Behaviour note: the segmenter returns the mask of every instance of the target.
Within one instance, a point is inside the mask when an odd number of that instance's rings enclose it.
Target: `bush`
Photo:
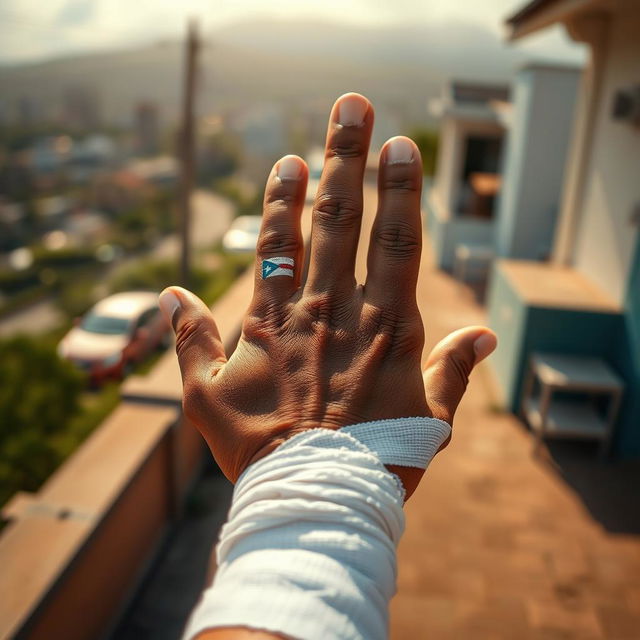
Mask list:
[[[22,336],[0,342],[0,465],[0,505],[19,490],[36,490],[62,460],[65,454],[59,447],[56,438],[67,431],[70,420],[78,414],[80,395],[84,386],[84,377],[72,365],[59,359],[52,343]]]
[[[109,283],[109,289],[111,293],[126,291],[139,290],[161,291],[165,287],[179,283],[180,279],[179,267],[176,260],[163,260],[151,259],[138,262],[117,272]],[[195,291],[200,290],[206,283],[209,277],[208,273],[201,269],[193,269],[191,288]]]
[[[95,251],[93,247],[83,248],[70,247],[56,250],[52,250],[41,248],[34,249],[33,255],[34,257],[34,266],[39,268],[48,267],[54,268],[59,267],[71,267],[80,266],[96,262],[95,255]]]
[[[409,132],[408,136],[414,140],[420,151],[422,158],[424,175],[433,176],[436,170],[439,141],[439,137],[437,132],[429,129],[417,128]]]

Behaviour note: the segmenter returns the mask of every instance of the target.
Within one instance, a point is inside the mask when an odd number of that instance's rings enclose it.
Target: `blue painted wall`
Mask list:
[[[625,304],[624,330],[617,341],[615,352],[615,358],[628,384],[628,390],[624,401],[620,424],[618,444],[621,452],[630,455],[640,455],[640,233],[637,240],[634,260],[631,269]]]
[[[602,357],[625,379],[626,389],[614,443],[614,451],[624,456],[640,455],[640,285],[631,292],[626,314],[599,313],[528,306],[518,295],[498,266],[495,266],[488,302],[489,323],[499,337],[499,347],[490,360],[507,407],[517,413],[520,406],[523,382],[531,351],[545,351]],[[640,256],[636,256],[636,267],[640,275]]]

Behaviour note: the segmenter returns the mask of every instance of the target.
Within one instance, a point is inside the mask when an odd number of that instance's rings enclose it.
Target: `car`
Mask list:
[[[256,215],[242,215],[235,219],[223,237],[222,244],[225,251],[232,253],[251,253],[255,252],[256,247],[262,222],[262,216]]]
[[[64,337],[59,344],[58,351],[59,356],[69,361],[87,373],[92,383],[97,384],[111,378],[122,378],[129,372],[134,364],[141,361],[155,349],[168,343],[170,332],[169,327],[158,306],[158,294],[153,292],[136,291],[115,294],[104,299],[97,303],[81,318],[77,319],[75,325]]]

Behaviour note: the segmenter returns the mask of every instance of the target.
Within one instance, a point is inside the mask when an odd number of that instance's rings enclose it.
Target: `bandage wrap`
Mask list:
[[[396,589],[396,548],[404,528],[403,491],[399,479],[385,469],[384,463],[425,468],[450,431],[448,424],[425,417],[357,424],[337,431],[318,429],[298,434],[246,470],[237,482],[228,520],[223,527],[217,549],[218,570],[213,585],[205,591],[188,624],[184,638],[192,638],[205,629],[234,626],[266,630],[294,638],[386,638],[388,625],[388,604]]]

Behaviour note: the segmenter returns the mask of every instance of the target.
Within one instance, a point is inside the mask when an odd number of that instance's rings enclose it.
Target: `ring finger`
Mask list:
[[[332,109],[327,136],[324,167],[313,209],[309,272],[306,289],[313,293],[334,291],[338,288],[351,288],[355,286],[354,266],[361,225],[363,179],[373,124],[373,110],[368,100],[359,94],[350,93],[339,98]]]

